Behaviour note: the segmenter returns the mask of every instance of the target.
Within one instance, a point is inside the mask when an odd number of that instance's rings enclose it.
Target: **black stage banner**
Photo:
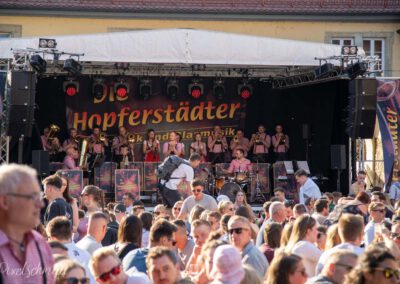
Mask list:
[[[76,128],[80,133],[89,134],[94,125],[99,125],[102,131],[112,136],[118,134],[118,127],[125,126],[130,134],[134,134],[135,143],[141,145],[145,137],[146,131],[151,128],[155,130],[157,138],[161,143],[168,140],[168,133],[173,130],[181,134],[183,142],[192,142],[195,132],[200,132],[203,137],[208,137],[214,125],[220,125],[224,130],[227,137],[234,136],[236,128],[244,126],[246,105],[244,100],[237,95],[237,84],[236,80],[226,85],[226,95],[221,101],[214,98],[212,80],[204,80],[204,93],[198,100],[190,97],[188,87],[189,79],[180,81],[178,100],[171,100],[166,95],[166,81],[161,78],[153,79],[151,96],[148,100],[144,100],[139,97],[139,81],[132,78],[126,78],[124,82],[129,85],[128,95],[123,98],[114,95],[114,85],[117,80],[116,78],[104,78],[104,91],[101,98],[95,98],[92,94],[92,85],[93,81],[86,78],[79,80],[79,93],[73,97],[66,96],[66,104],[67,126]]]

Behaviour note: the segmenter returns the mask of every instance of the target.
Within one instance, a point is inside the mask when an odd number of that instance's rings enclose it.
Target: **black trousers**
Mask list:
[[[168,208],[172,208],[176,202],[182,199],[178,191],[179,190],[174,190],[170,189],[165,186],[160,187],[161,191],[161,193],[160,191],[163,200],[163,204]]]
[[[266,163],[268,162],[268,155],[267,153],[265,154],[253,154],[252,159],[253,162]]]

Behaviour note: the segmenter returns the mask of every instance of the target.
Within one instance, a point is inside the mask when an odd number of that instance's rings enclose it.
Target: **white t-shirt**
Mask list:
[[[64,244],[68,249],[68,254],[69,258],[75,261],[84,267],[86,272],[86,276],[90,278],[90,282],[91,284],[95,284],[97,283],[94,278],[89,269],[89,262],[91,258],[91,255],[85,250],[83,250],[77,247],[75,243],[66,243],[68,244]]]
[[[309,278],[315,276],[316,264],[317,266],[318,260],[319,260],[322,253],[320,249],[310,242],[302,240],[295,244],[295,245],[292,250],[292,253],[297,255],[301,257],[307,273]]]
[[[183,178],[188,182],[190,183],[193,181],[194,177],[194,171],[192,167],[190,165],[186,164],[187,163],[190,163],[186,160],[185,159],[185,163],[180,164],[177,169],[174,170],[169,181],[165,184],[168,189],[174,190],[178,190],[177,189],[178,184],[180,184]]]
[[[200,205],[204,208],[211,211],[216,211],[217,209],[217,204],[214,198],[211,196],[203,193],[203,195],[201,199],[196,201],[193,195],[186,198],[182,204],[181,213],[184,213],[189,214],[195,205]]]
[[[319,260],[316,269],[315,274],[320,274],[326,262],[330,256],[331,255],[335,252],[339,250],[348,250],[358,255],[359,256],[364,252],[364,248],[359,247],[349,243],[343,243],[336,246],[331,249],[324,251]]]
[[[306,182],[300,187],[299,196],[299,200],[300,204],[305,204],[306,199],[308,198],[312,198],[317,199],[321,198],[321,193],[319,188],[315,182],[310,178],[307,178]]]

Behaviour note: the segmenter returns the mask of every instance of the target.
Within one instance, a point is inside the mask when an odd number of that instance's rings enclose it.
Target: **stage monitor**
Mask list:
[[[291,161],[284,161],[284,163],[286,174],[294,174],[293,162]]]
[[[301,169],[305,170],[308,175],[310,175],[310,170],[308,164],[308,162],[306,161],[296,161],[297,167],[297,169]]]

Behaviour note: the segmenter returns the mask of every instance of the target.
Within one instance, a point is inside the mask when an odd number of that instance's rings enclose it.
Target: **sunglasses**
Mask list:
[[[161,212],[153,212],[153,214],[157,216],[161,214]]]
[[[169,238],[168,241],[171,241],[173,246],[175,246],[177,243],[177,241],[171,238]]]
[[[400,274],[399,270],[395,270],[388,268],[380,267],[373,269],[376,271],[382,271],[384,276],[387,279],[391,279],[394,275],[396,279],[399,279],[400,275]]]
[[[195,192],[199,193],[203,190],[199,189],[193,189],[192,192],[195,193]]]
[[[374,212],[379,212],[383,214],[384,212],[385,214],[385,210],[383,209],[377,209],[375,210],[371,210]]]
[[[175,207],[172,209],[180,211],[182,209],[179,207]]]
[[[230,211],[234,211],[234,208],[229,208],[228,210]]]
[[[63,279],[64,282],[65,280],[67,284],[88,284],[89,282],[89,278],[83,278],[79,279],[75,277],[69,277],[71,278],[67,278]]]
[[[121,272],[121,265],[119,265],[113,268],[109,271],[100,275],[98,278],[99,279],[104,282],[106,282],[111,279],[111,275],[116,276],[120,274]]]
[[[246,228],[232,228],[234,229],[229,229],[228,231],[230,235],[233,235],[233,233],[238,234],[238,235],[242,233],[243,230],[245,230],[245,231],[249,229]]]

